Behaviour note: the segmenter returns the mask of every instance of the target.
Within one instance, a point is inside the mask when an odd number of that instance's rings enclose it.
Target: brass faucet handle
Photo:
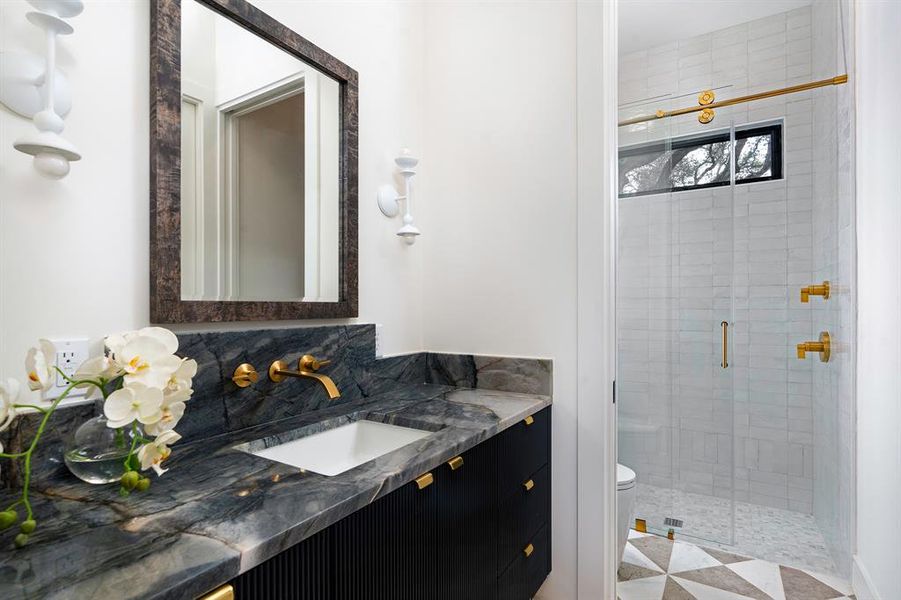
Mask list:
[[[832,348],[831,338],[828,332],[821,332],[818,342],[814,342],[810,341],[797,344],[796,350],[798,359],[806,359],[806,352],[814,352],[819,353],[821,362],[828,362],[831,356],[831,346]]]
[[[831,289],[829,280],[825,280],[821,284],[802,287],[800,291],[800,301],[803,303],[809,303],[809,296],[821,296],[827,301],[830,297],[830,293]]]
[[[243,363],[236,368],[231,379],[238,387],[245,388],[255,384],[259,378],[259,374],[251,364],[247,363]]]
[[[322,367],[330,364],[332,360],[317,360],[313,355],[306,354],[301,357],[298,362],[298,369],[304,371],[317,371]]]

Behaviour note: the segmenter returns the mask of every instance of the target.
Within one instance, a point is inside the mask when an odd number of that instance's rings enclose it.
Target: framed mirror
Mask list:
[[[358,78],[354,70],[244,0],[151,0],[151,121],[150,290],[151,322],[162,323],[357,317],[357,199]]]

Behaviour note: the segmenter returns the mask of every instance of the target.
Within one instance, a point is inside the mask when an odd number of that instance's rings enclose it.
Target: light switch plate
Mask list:
[[[73,377],[78,367],[89,357],[89,340],[85,338],[74,338],[70,339],[51,339],[56,349],[55,365],[69,377]],[[47,400],[58,398],[68,385],[67,381],[57,373],[54,386],[45,392],[43,398]],[[67,396],[66,399],[86,396],[87,389],[73,389]]]

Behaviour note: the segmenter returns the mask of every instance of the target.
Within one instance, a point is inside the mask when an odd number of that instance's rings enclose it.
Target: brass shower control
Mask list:
[[[805,360],[807,352],[815,352],[819,353],[820,361],[825,363],[829,361],[831,354],[831,338],[828,332],[821,332],[819,338],[819,342],[803,342],[797,345],[797,357]]]
[[[800,295],[800,301],[803,303],[809,303],[809,296],[821,296],[827,301],[830,297],[830,282],[826,279],[821,285],[812,285],[801,288]]]
[[[231,379],[238,387],[245,388],[250,386],[257,382],[259,377],[258,373],[252,365],[248,363],[243,363],[236,368]]]
[[[698,101],[699,105],[704,106],[708,105],[714,102],[715,98],[715,94],[713,90],[706,90],[701,93],[698,97]]]

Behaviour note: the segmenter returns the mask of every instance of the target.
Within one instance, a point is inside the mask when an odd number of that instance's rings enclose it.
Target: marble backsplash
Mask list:
[[[432,384],[548,395],[552,394],[552,364],[550,360],[433,353],[427,352],[375,359],[375,325],[341,325],[305,328],[191,333],[179,334],[179,354],[198,361],[198,373],[194,380],[194,394],[177,429],[186,439],[197,440],[346,403],[356,402],[401,386]],[[81,423],[101,411],[98,403],[60,408],[54,413],[34,459],[36,464],[48,467],[35,469],[37,477],[62,467],[62,447]],[[270,363],[281,358],[294,367],[302,354],[310,354],[333,362],[319,371],[333,379],[341,392],[341,398],[329,400],[322,385],[311,379],[288,379],[280,383],[271,383],[266,374]],[[21,417],[0,439],[8,452],[16,452],[30,440],[39,421],[39,414]],[[240,388],[231,381],[233,370],[241,363],[251,363],[261,376],[254,386]],[[0,479],[6,485],[18,479],[16,465],[4,461]]]

